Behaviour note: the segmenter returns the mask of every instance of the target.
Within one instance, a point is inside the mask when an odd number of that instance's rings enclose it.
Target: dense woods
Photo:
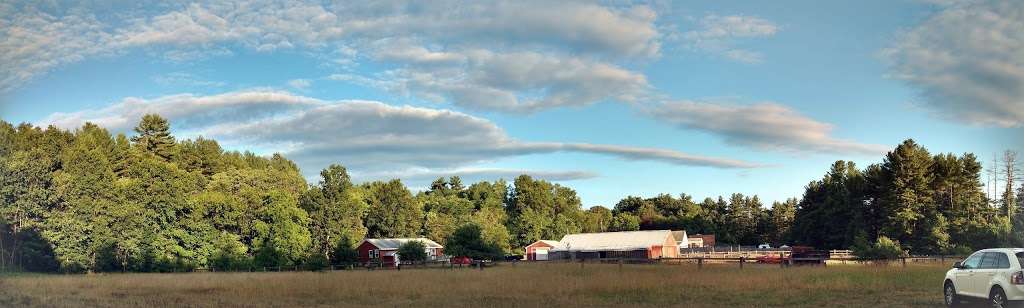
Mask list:
[[[320,172],[319,182],[309,185],[293,162],[278,154],[267,157],[226,150],[210,139],[176,140],[167,121],[156,115],[146,115],[130,136],[115,135],[91,123],[73,131],[0,122],[0,267],[36,271],[167,271],[210,266],[231,267],[325,264],[353,261],[353,245],[365,237],[428,237],[455,251],[480,257],[496,257],[506,253],[520,253],[522,247],[538,239],[558,239],[567,233],[654,229],[669,229],[717,235],[719,242],[737,244],[804,244],[825,248],[846,248],[889,238],[915,253],[951,253],[1002,245],[1023,245],[1024,215],[1019,210],[1024,191],[1008,182],[1001,198],[989,200],[981,182],[982,165],[974,155],[932,154],[910,139],[886,155],[882,163],[861,169],[849,162],[837,161],[823,177],[808,184],[803,197],[766,204],[757,197],[740,194],[697,201],[689,195],[660,195],[650,198],[629,196],[610,207],[596,206],[585,210],[574,189],[523,175],[510,183],[502,180],[464,184],[459,177],[439,178],[425,191],[413,193],[400,180],[354,183],[343,166],[333,164]]]

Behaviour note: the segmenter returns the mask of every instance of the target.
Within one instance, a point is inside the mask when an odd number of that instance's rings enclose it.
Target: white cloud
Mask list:
[[[417,49],[398,48],[405,51],[401,55],[411,62],[402,68],[389,71],[377,78],[347,75],[334,75],[331,79],[348,81],[359,84],[374,86],[387,90],[410,94],[437,101],[449,100],[456,105],[471,109],[527,113],[565,106],[583,106],[605,100],[633,102],[646,95],[649,87],[645,76],[613,65],[574,57],[554,56],[532,52],[496,53],[485,50],[472,50],[459,53],[450,52],[438,53]]]
[[[934,110],[938,116],[972,124],[1011,127],[1024,126],[1024,52],[1024,1],[975,1],[952,4],[902,35],[896,43],[882,53],[891,63],[892,76],[904,80],[919,90],[924,105]]]
[[[698,21],[698,28],[684,33],[682,37],[688,47],[723,56],[733,60],[748,63],[760,63],[764,57],[758,52],[736,47],[737,41],[741,39],[760,38],[773,36],[779,31],[780,27],[771,21],[753,16],[735,15],[723,16],[712,14],[704,17]]]
[[[649,107],[644,111],[651,117],[682,128],[704,131],[723,137],[729,144],[772,150],[848,154],[878,155],[886,152],[887,146],[860,143],[831,136],[832,125],[820,122],[802,115],[785,106],[769,102],[750,105],[732,105],[687,101],[664,102]]]
[[[645,6],[616,7],[580,2],[504,1],[469,3],[458,1],[432,1],[428,3],[412,1],[330,3],[268,0],[264,1],[227,1],[178,5],[149,5],[146,10],[104,10],[88,7],[67,8],[74,3],[55,5],[26,3],[17,10],[0,10],[0,75],[0,92],[7,92],[56,68],[92,57],[141,49],[175,61],[190,61],[212,55],[229,55],[234,47],[260,51],[300,48],[314,54],[333,54],[338,50],[350,50],[344,58],[332,60],[339,63],[350,63],[355,55],[371,49],[376,59],[419,65],[429,62],[459,61],[458,54],[470,50],[500,50],[504,52],[539,52],[551,57],[568,54],[589,58],[653,57],[657,55],[660,43],[654,23],[657,15]],[[385,50],[374,48],[379,41],[403,42],[410,48]],[[96,16],[111,19],[101,21]]]
[[[308,88],[312,85],[312,81],[308,79],[292,79],[287,82],[288,86],[297,90],[303,91],[308,90]]]
[[[560,171],[538,170],[470,167],[460,167],[459,168],[443,169],[413,168],[402,170],[364,173],[352,172],[353,178],[362,181],[367,181],[400,178],[404,180],[421,181],[429,181],[441,177],[459,176],[463,181],[468,183],[486,180],[504,179],[509,180],[526,173],[532,177],[552,181],[564,181],[588,179],[598,177],[596,173],[585,171]]]
[[[150,113],[159,114],[175,123],[178,128],[190,129],[205,127],[219,122],[238,121],[248,121],[253,119],[270,117],[278,114],[324,103],[323,101],[307,97],[298,96],[285,92],[262,90],[233,92],[218,95],[206,96],[197,96],[193,94],[182,94],[165,96],[153,99],[130,97],[101,109],[85,110],[70,113],[56,112],[43,119],[40,124],[51,124],[68,129],[74,129],[89,121],[117,132],[126,132],[136,125],[143,115]]]
[[[43,13],[35,14],[14,13],[14,16],[0,16],[0,93],[7,92],[39,75],[47,73],[60,66],[80,61],[87,57],[108,54],[112,51],[106,47],[113,42],[111,33],[93,30],[102,27],[98,21],[91,17],[73,16],[57,17]]]
[[[177,86],[200,87],[210,87],[217,88],[226,86],[226,82],[212,81],[206,80],[194,74],[183,72],[173,72],[164,74],[158,75],[152,77],[153,81],[164,86]]]
[[[132,97],[104,109],[54,114],[39,124],[55,124],[62,127],[76,127],[88,120],[118,131],[127,131],[146,113],[158,113],[169,118],[176,130],[186,130],[227,142],[285,153],[307,171],[320,169],[331,163],[340,163],[364,172],[426,168],[455,168],[505,157],[561,152],[592,153],[632,160],[654,160],[680,165],[726,168],[755,168],[761,165],[744,161],[695,155],[667,149],[579,143],[521,141],[508,136],[503,129],[488,120],[453,111],[406,106],[394,106],[372,101],[326,101],[280,92],[257,90],[205,96],[187,94],[167,96],[149,100]]]

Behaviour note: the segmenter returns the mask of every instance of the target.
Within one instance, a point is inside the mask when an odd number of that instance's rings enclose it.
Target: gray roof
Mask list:
[[[424,243],[427,248],[444,248],[441,245],[429,239],[425,238],[385,238],[383,239],[365,239],[364,242],[368,242],[382,250],[396,250],[402,245],[410,241],[420,241]]]
[[[681,230],[683,231],[672,231],[673,237],[674,237],[676,241],[681,241],[685,238],[688,238],[687,234],[685,230]]]
[[[653,246],[663,246],[669,238],[675,245],[675,240],[670,230],[650,230],[648,231],[636,231],[614,232],[593,233],[571,234],[564,236],[557,246],[552,250],[557,251],[623,251],[643,249],[647,249]]]

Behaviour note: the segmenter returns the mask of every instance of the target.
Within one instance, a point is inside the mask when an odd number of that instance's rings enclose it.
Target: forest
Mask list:
[[[906,140],[882,158],[882,162],[861,168],[850,162],[838,161],[818,180],[809,182],[802,197],[765,204],[759,197],[740,194],[695,200],[691,195],[626,196],[614,205],[585,208],[573,188],[522,175],[509,182],[501,180],[464,184],[459,177],[438,178],[425,191],[413,192],[398,179],[354,184],[341,161],[324,169],[315,183],[307,183],[296,164],[281,155],[261,156],[248,152],[226,151],[214,140],[203,138],[176,140],[166,119],[154,114],[144,116],[129,137],[89,123],[73,131],[0,121],[0,269],[53,272],[166,271],[229,265],[289,266],[350,261],[353,246],[365,237],[426,237],[445,245],[447,240],[478,241],[503,254],[522,254],[522,248],[537,239],[558,239],[570,233],[657,229],[687,230],[690,234],[716,234],[720,243],[745,245],[770,244],[798,244],[837,250],[889,240],[914,254],[953,254],[1002,245],[1024,245],[1023,188],[1015,187],[1013,152],[1006,151],[1004,188],[991,199],[984,189],[982,164],[974,154],[933,154],[912,140]]]

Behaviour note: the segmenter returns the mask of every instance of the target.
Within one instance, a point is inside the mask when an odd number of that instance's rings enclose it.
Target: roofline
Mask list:
[[[390,240],[399,239],[406,239],[414,241],[418,241],[424,244],[426,248],[433,249],[444,249],[444,246],[428,238],[372,238],[373,239],[385,240],[392,239]],[[382,248],[373,243],[369,241],[371,238],[364,238],[356,247],[360,246],[364,243],[368,243],[373,246],[380,250],[398,250],[398,248]],[[428,242],[427,244],[421,240],[427,240],[432,242],[438,246],[436,247],[431,247]]]

